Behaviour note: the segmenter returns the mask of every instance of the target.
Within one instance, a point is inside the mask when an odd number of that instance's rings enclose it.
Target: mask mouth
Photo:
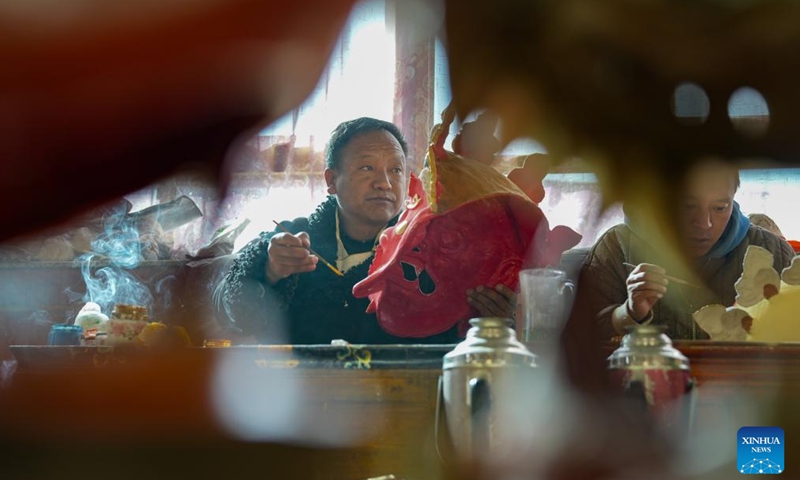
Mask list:
[[[436,284],[432,277],[427,272],[424,268],[418,272],[415,266],[406,262],[401,261],[400,264],[403,271],[403,276],[406,281],[416,283],[417,288],[424,296],[429,296],[435,292],[436,288]]]

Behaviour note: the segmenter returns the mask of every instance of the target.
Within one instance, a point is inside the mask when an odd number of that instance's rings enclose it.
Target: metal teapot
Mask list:
[[[504,415],[507,421],[522,400],[513,395],[518,386],[532,381],[531,377],[536,368],[536,356],[517,340],[515,333],[510,327],[511,319],[492,317],[470,319],[471,327],[465,339],[443,358],[443,374],[439,382],[439,394],[437,400],[436,441],[440,456],[447,461],[454,455],[461,460],[479,460],[503,451],[513,439],[505,427]]]
[[[696,392],[695,383],[691,375],[689,361],[678,349],[674,348],[670,339],[665,333],[667,327],[656,325],[637,325],[626,328],[629,333],[622,339],[621,346],[608,357],[608,366],[615,384],[630,398],[638,402],[648,411],[652,413],[657,421],[664,427],[685,434],[692,425]]]

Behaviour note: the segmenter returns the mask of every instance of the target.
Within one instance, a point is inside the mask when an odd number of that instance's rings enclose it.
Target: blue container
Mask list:
[[[76,325],[68,325],[58,324],[51,327],[48,337],[48,345],[81,345],[81,341],[83,334],[83,327]]]

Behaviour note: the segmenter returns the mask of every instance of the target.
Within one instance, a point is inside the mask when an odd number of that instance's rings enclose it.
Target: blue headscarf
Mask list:
[[[721,236],[706,255],[709,258],[720,258],[725,256],[736,248],[746,236],[750,226],[750,221],[747,216],[742,213],[738,203],[734,201],[731,216],[727,225]]]

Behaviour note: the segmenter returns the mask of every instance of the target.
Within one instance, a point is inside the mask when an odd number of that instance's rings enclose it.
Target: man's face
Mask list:
[[[337,195],[339,205],[345,217],[352,221],[381,228],[391,219],[399,213],[404,202],[407,188],[408,175],[405,156],[399,143],[392,134],[384,130],[377,130],[360,134],[352,138],[343,149],[338,169],[325,171],[329,187],[329,192]]]
[[[734,192],[736,188],[733,177],[728,167],[715,164],[710,164],[699,168],[689,176],[685,193],[680,206],[682,218],[682,236],[686,250],[692,257],[700,257],[708,253],[714,244],[719,240],[727,225],[732,213]]]

